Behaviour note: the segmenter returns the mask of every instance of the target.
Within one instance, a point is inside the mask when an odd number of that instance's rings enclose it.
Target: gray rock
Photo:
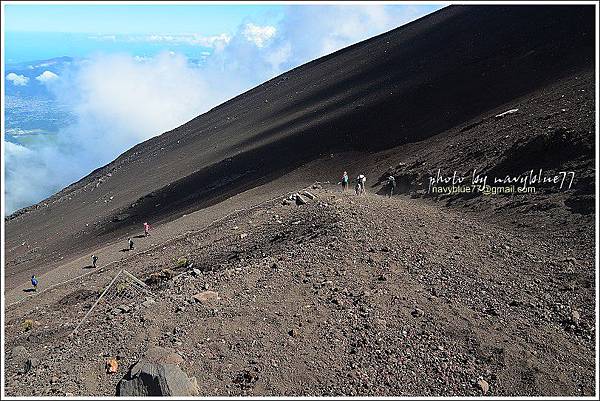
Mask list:
[[[303,190],[302,195],[305,196],[313,201],[316,197],[317,196],[308,191],[304,191]]]
[[[12,348],[11,353],[11,357],[16,360],[23,360],[29,357],[29,353],[25,347],[21,346],[16,346]]]
[[[573,310],[571,313],[571,321],[576,324],[578,324],[580,321],[580,314],[577,310]]]
[[[124,304],[120,305],[117,308],[123,312],[124,313],[128,313],[130,311],[130,307]]]
[[[419,309],[420,308],[415,308],[411,313],[412,316],[415,317],[422,317],[424,314],[423,310]]]
[[[198,391],[197,382],[189,377],[177,366],[173,364],[157,363],[153,363],[146,360],[142,360],[131,367],[129,371],[124,378],[120,380],[117,386],[116,395],[129,397],[146,396],[198,396]]]
[[[502,118],[508,115],[516,113],[520,110],[518,109],[511,109],[496,115],[495,116],[496,119]]]
[[[130,216],[130,214],[125,213],[123,214],[119,214],[115,216],[114,215],[113,221],[116,222],[120,222],[125,220],[129,218]]]
[[[205,304],[210,303],[216,301],[220,299],[218,293],[214,291],[203,291],[203,292],[193,295],[192,297],[195,302],[199,302]]]
[[[130,310],[129,306],[128,306],[124,304],[118,306],[111,311],[112,314],[115,315],[122,313],[128,313]]]
[[[39,366],[39,360],[36,358],[28,358],[25,362],[23,368],[23,372],[26,373],[30,372],[30,371],[38,366]]]
[[[296,205],[303,205],[307,203],[307,202],[301,195],[297,194],[295,199],[296,203]]]
[[[489,386],[488,382],[483,379],[481,379],[477,381],[477,385],[481,391],[485,396],[489,390]]]
[[[147,308],[148,308],[152,306],[156,303],[154,299],[150,298],[147,298],[141,305]]]

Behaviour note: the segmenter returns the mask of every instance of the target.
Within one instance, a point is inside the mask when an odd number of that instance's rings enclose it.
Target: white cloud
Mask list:
[[[52,182],[51,171],[47,169],[47,165],[36,163],[40,156],[39,149],[32,149],[4,140],[3,143],[5,163],[5,206],[7,214],[19,208],[36,203],[43,198],[56,191],[56,187],[46,184]]]
[[[199,70],[189,67],[186,57],[173,53],[163,53],[142,63],[136,62],[135,58],[123,55],[104,56],[95,58],[79,72],[71,88],[77,94],[72,105],[80,122],[92,122],[96,126],[103,127],[98,134],[105,138],[104,127],[115,133],[108,143],[115,144],[119,152],[123,150],[123,146],[128,146],[173,128],[193,118],[207,107],[212,106],[215,93],[211,93]]]
[[[254,43],[257,47],[262,48],[271,38],[275,36],[276,32],[276,28],[272,26],[262,26],[256,25],[252,23],[247,23],[242,32],[245,38],[250,42]]]
[[[100,41],[110,41],[115,42],[117,39],[116,35],[94,35],[92,36],[88,36],[88,40],[89,39]]]
[[[47,70],[35,78],[37,80],[42,83],[50,82],[59,78],[58,75],[50,71]]]
[[[100,41],[125,42],[141,42],[158,43],[179,44],[183,44],[207,47],[213,48],[226,45],[231,40],[231,36],[226,33],[223,33],[215,35],[202,35],[193,33],[191,34],[163,34],[141,35],[116,35],[88,36],[89,39]]]
[[[11,72],[11,73],[7,74],[6,79],[6,80],[11,81],[14,86],[26,86],[29,80],[29,78],[23,75],[19,75]]]
[[[165,52],[142,63],[127,55],[100,55],[80,64],[79,69],[57,81],[51,89],[57,96],[59,101],[76,117],[76,123],[62,129],[52,139],[40,134],[34,143],[23,146],[5,142],[7,171],[6,176],[6,211],[10,213],[17,209],[37,202],[84,176],[99,166],[108,163],[124,151],[139,142],[177,127],[236,94],[227,90],[217,82],[208,82],[198,68],[191,67],[184,56]]]

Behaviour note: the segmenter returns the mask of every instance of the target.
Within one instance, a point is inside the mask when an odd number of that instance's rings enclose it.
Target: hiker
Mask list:
[[[144,225],[144,235],[146,236],[150,236],[149,231],[151,227],[147,222],[144,222],[143,227]]]
[[[365,193],[365,190],[366,176],[362,174],[361,174],[357,177],[356,182],[357,180],[357,188],[354,190],[357,190],[357,195],[361,195]]]
[[[349,179],[348,173],[345,170],[341,179],[342,191],[343,192],[344,192],[348,189]]]
[[[130,237],[128,240],[129,250],[133,250],[134,248],[134,243],[132,239]]]
[[[31,279],[31,283],[33,287],[33,291],[37,291],[38,280],[37,279],[35,276],[36,275],[32,275]]]
[[[389,193],[389,197],[392,197],[396,184],[395,177],[391,175],[388,178]]]
[[[92,267],[95,268],[96,268],[96,265],[98,257],[96,255],[92,255]]]

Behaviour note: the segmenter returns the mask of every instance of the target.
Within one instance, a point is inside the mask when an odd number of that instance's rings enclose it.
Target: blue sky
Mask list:
[[[140,56],[152,56],[161,51],[176,51],[198,59],[203,52],[209,51],[215,40],[225,37],[233,37],[241,26],[250,22],[259,26],[276,26],[287,16],[303,12],[308,9],[322,9],[325,13],[342,6],[314,5],[248,4],[218,5],[205,4],[105,5],[53,5],[21,4],[4,4],[5,29],[5,61],[10,64],[63,56],[84,57],[97,53],[127,52]],[[387,5],[379,7],[391,15],[411,14],[416,17],[427,14],[441,7],[440,5]],[[404,19],[399,17],[397,25],[401,25]]]
[[[157,40],[153,41],[139,35],[192,35],[209,38],[220,35],[232,36],[245,21],[251,20],[261,24],[276,24],[281,17],[284,5],[180,5],[55,5],[9,4],[4,7],[5,23],[6,61],[10,64],[39,59],[47,59],[60,56],[85,57],[97,52],[129,52],[141,56],[149,56],[164,50],[179,51],[195,59],[207,48],[197,44],[191,46],[183,40],[167,43]]]
[[[53,32],[119,34],[151,33],[160,34],[195,33],[207,35],[225,32],[232,33],[246,18],[268,18],[274,21],[280,16],[283,6],[279,5],[152,5],[44,5],[10,4],[5,6],[5,30],[11,32]]]

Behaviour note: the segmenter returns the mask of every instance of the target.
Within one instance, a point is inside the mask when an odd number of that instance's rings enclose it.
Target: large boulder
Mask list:
[[[156,363],[145,360],[141,360],[132,366],[126,376],[119,381],[116,392],[117,396],[135,397],[140,396],[198,396],[198,391],[197,383],[195,378],[190,378],[177,366],[173,364],[160,363]]]

